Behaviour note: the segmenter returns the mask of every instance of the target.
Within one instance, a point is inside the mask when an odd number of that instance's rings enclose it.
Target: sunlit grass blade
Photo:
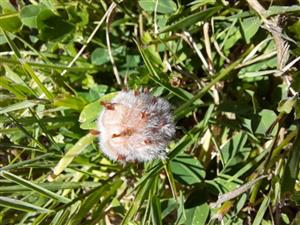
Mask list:
[[[55,178],[57,176],[72,162],[74,158],[80,154],[86,147],[92,143],[95,138],[95,136],[91,134],[87,134],[87,135],[83,137],[72,147],[71,147],[61,159],[55,167],[52,174],[49,178],[51,180]]]
[[[53,99],[54,97],[52,93],[48,90],[40,80],[37,75],[36,75],[34,71],[29,64],[25,62],[25,63],[22,64],[23,69],[28,73],[26,74],[29,74],[32,79],[36,82],[42,93],[44,93],[47,98],[49,99]]]
[[[4,107],[0,110],[0,114],[3,114],[19,110],[23,109],[27,109],[36,105],[40,103],[40,101],[36,100],[27,100],[13,104],[10,105],[6,107]]]
[[[17,99],[25,99],[26,97],[26,95],[25,95],[17,88],[10,83],[12,82],[10,82],[6,79],[4,77],[0,77],[0,86],[5,89],[7,90],[16,96]]]

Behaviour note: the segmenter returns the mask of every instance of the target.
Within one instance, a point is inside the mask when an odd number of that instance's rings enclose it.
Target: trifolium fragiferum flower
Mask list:
[[[97,128],[99,132],[99,145],[104,154],[113,160],[124,161],[147,161],[159,158],[163,159],[166,155],[166,148],[173,137],[175,133],[175,127],[169,102],[162,98],[153,96],[147,91],[121,91],[109,102],[103,102],[101,103],[104,107],[97,120]]]

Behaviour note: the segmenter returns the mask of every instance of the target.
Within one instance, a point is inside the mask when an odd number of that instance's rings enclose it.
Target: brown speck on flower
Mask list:
[[[110,110],[114,110],[114,104],[105,102],[101,102],[99,103],[107,109]]]

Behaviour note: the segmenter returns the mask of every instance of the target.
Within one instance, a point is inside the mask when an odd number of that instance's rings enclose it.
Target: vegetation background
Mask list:
[[[299,71],[300,49],[300,8],[299,1],[276,0],[272,1],[180,0],[112,0],[0,0],[0,84],[1,88],[0,131],[0,224],[66,224],[70,225],[81,224],[183,224],[187,225],[222,224],[261,224],[265,225],[282,224],[300,224],[300,191],[299,174],[300,144],[299,122],[300,112],[298,94],[300,87]],[[124,165],[108,160],[98,148],[96,137],[88,131],[95,128],[95,121],[102,108],[98,102],[110,99],[114,93],[124,87],[132,89],[148,87],[154,95],[168,99],[174,107],[174,115],[177,125],[176,137],[169,147],[167,161],[156,160],[146,163],[128,163]]]

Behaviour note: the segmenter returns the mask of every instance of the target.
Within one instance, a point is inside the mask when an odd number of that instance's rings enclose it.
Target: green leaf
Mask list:
[[[281,213],[281,217],[284,223],[287,224],[291,224],[291,222],[287,214],[283,213]]]
[[[297,96],[296,96],[286,99],[281,100],[278,105],[277,110],[278,112],[282,112],[288,114],[290,113],[295,106],[295,105],[297,101]]]
[[[146,11],[153,12],[155,11],[156,5],[157,3],[157,12],[160,13],[165,14],[169,14],[175,12],[177,9],[177,7],[175,3],[171,0],[139,0],[138,4],[139,2],[140,7]]]
[[[74,30],[74,25],[70,24],[69,22],[65,21],[59,16],[55,15],[51,10],[47,9],[43,9],[39,14],[37,17],[37,27],[39,30],[40,34],[40,38],[43,40],[51,40],[53,41],[62,38],[66,35],[70,33]]]
[[[270,74],[274,74],[275,70],[269,70],[269,68],[275,68],[277,64],[276,63],[276,57],[272,57],[270,58],[245,67],[240,70],[238,75],[240,79],[241,78],[249,78],[254,77],[254,78],[267,75]]]
[[[188,26],[194,25],[196,23],[200,21],[203,21],[208,19],[220,10],[221,8],[220,6],[216,6],[203,11],[198,12],[186,17],[171,25],[167,26],[159,32],[161,33],[170,32],[168,31],[173,31],[173,32],[184,28]]]
[[[299,205],[300,203],[300,191],[297,191],[293,193],[290,197],[290,198],[295,204]]]
[[[21,58],[22,57],[20,52],[18,48],[12,40],[10,35],[9,34],[9,33],[4,30],[2,32],[5,38],[11,49],[12,50],[13,50],[17,58],[20,60]]]
[[[9,77],[9,79],[17,84],[21,84],[22,85],[27,86],[26,84],[20,76],[20,75],[14,72],[9,66],[5,65],[3,65],[5,69],[5,74],[8,79]]]
[[[10,32],[14,32],[19,30],[22,24],[20,18],[19,19],[19,14],[15,12],[12,12],[12,13],[1,15],[0,16],[0,27],[4,30]]]
[[[205,170],[199,161],[195,159],[191,156],[187,154],[183,153],[181,154],[176,156],[170,163],[171,170],[174,175],[175,179],[176,179],[180,182],[187,185],[190,185],[202,182],[205,176]]]
[[[108,53],[108,50],[103,48],[97,48],[92,52],[91,56],[91,60],[92,64],[97,65],[102,65],[110,61]]]
[[[215,178],[211,181],[205,181],[208,183],[212,185],[216,188],[219,193],[225,193],[231,191],[232,191],[237,188],[241,183],[241,181],[231,176],[224,174],[219,174],[221,175]]]
[[[68,108],[80,111],[81,110],[82,110],[85,104],[85,103],[81,98],[72,96],[63,96],[65,97],[61,98],[54,99],[53,105],[56,106],[62,106],[66,108]]]
[[[241,21],[242,35],[243,33],[244,39],[245,39],[247,44],[249,44],[252,37],[256,34],[260,27],[261,23],[261,22],[260,18],[256,17],[249,17],[251,18],[246,18],[242,20]]]
[[[52,99],[54,97],[53,95],[46,87],[41,81],[30,65],[27,63],[23,63],[22,66],[26,73],[30,75],[31,78],[32,76],[32,78],[37,84],[42,93],[44,93],[48,99]]]
[[[194,95],[194,97],[190,99],[175,110],[175,114],[178,118],[179,117],[184,113],[186,113],[190,112],[190,106],[192,106],[196,101],[197,100],[202,97],[219,81],[224,79],[231,74],[232,70],[236,69],[236,66],[240,64],[245,57],[250,53],[253,47],[254,46],[250,46],[242,55],[240,58],[235,61],[225,68],[221,69],[207,85]]]
[[[100,101],[96,100],[98,101],[96,101],[85,106],[81,112],[80,116],[79,117],[79,122],[82,123],[86,123],[94,121],[98,118],[97,117],[102,109],[103,107],[100,103]]]
[[[18,48],[12,40],[6,31],[3,31],[3,33],[6,39],[9,44],[11,49],[13,50],[20,62],[24,71],[35,81],[41,92],[45,94],[48,99],[52,99],[53,98],[53,94],[49,92],[49,91],[44,85],[34,71],[31,66],[27,63],[23,61],[21,54]]]
[[[108,62],[110,62],[109,54],[107,49],[105,48],[97,48],[92,52],[91,57],[91,63],[94,65],[98,65],[96,66],[102,65]],[[121,45],[121,47],[115,48],[112,51],[112,55],[114,56],[120,54],[124,51],[124,49]]]
[[[0,3],[0,13],[1,11],[0,20],[0,28],[1,28],[6,31],[10,32],[14,32],[19,30],[22,24],[18,13],[12,4],[7,0],[1,0]]]
[[[103,96],[98,100],[85,106],[81,112],[79,118],[79,122],[81,123],[80,127],[83,129],[92,129],[96,128],[96,121],[98,117],[100,112],[102,111],[103,107],[100,103],[102,101],[104,102],[109,101],[118,93],[114,92]]]
[[[12,198],[0,196],[0,205],[4,207],[11,208],[22,211],[29,212],[46,213],[48,213],[52,211],[35,205],[23,201]]]
[[[16,85],[11,82],[7,78],[3,77],[0,77],[0,87],[9,91],[15,95],[17,99],[25,99],[26,97],[26,96],[23,92],[23,91],[26,92],[26,88],[25,87],[20,85]]]
[[[185,223],[187,225],[205,225],[206,223],[206,221],[209,215],[209,207],[207,203],[205,203],[198,206],[192,208],[186,209],[186,213],[187,219]]]
[[[155,46],[153,45],[152,45],[145,47],[144,50],[145,55],[147,55],[148,59],[156,66],[161,66],[162,64],[162,60]]]
[[[161,202],[161,208],[163,209],[162,214],[162,219],[163,219],[171,213],[177,208],[177,202],[174,198],[170,198],[165,200]]]
[[[256,134],[265,135],[269,132],[269,130],[274,123],[276,121],[277,117],[276,113],[274,111],[266,109],[265,109],[261,111],[251,120],[252,129]],[[277,128],[277,127],[278,126],[274,127]],[[274,129],[273,130],[274,132]]]
[[[38,5],[28,5],[24,7],[23,7],[20,13],[21,20],[23,24],[31,28],[37,28],[37,18],[42,9],[42,7]]]
[[[237,162],[233,162],[235,157],[240,157],[242,161],[243,158],[244,160],[244,152],[243,148],[247,141],[247,134],[242,132],[234,136],[225,143],[222,147],[220,151],[221,155],[221,158],[224,166],[230,166],[236,164],[239,161],[237,160],[236,159]]]
[[[34,162],[44,163],[45,161],[45,159],[53,157],[54,154],[52,153],[48,153],[38,156],[35,158],[27,160],[20,161],[13,164],[7,165],[0,168],[0,171],[7,170],[15,169],[23,167],[27,165],[30,165],[36,163]]]

